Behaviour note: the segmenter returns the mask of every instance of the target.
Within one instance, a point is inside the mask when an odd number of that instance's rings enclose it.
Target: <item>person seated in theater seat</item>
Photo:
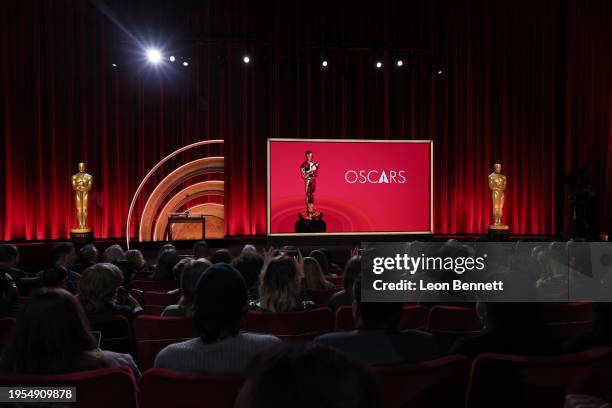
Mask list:
[[[318,262],[315,258],[309,257],[305,257],[303,260],[303,269],[304,273],[303,286],[304,289],[307,293],[311,291],[319,291],[326,290],[334,288],[334,284],[330,282],[326,279]]]
[[[257,252],[252,252],[250,251],[244,252],[232,261],[232,265],[239,271],[244,279],[247,286],[248,298],[250,302],[259,300],[259,290],[261,269],[262,269],[264,262],[263,256]]]
[[[353,314],[356,322],[357,330],[346,332],[327,333],[314,339],[315,343],[329,346],[338,349],[354,359],[369,365],[383,365],[420,362],[440,357],[436,341],[433,335],[417,330],[408,330],[400,332],[397,328],[402,312],[403,304],[387,302],[361,302],[361,279],[357,278],[354,285],[353,294]]]
[[[247,312],[247,296],[246,285],[240,273],[230,265],[223,263],[211,265],[203,274],[196,284],[193,311],[193,318],[199,337],[170,345],[160,351],[155,360],[155,367],[191,372],[242,372],[251,358],[259,352],[269,347],[281,343],[275,336],[240,332],[240,328]]]
[[[329,300],[328,304],[335,316],[336,310],[341,306],[351,306],[353,302],[352,292],[353,294],[353,286],[356,279],[361,273],[361,256],[356,253],[354,254],[345,265],[343,277],[343,290],[333,295]]]
[[[241,255],[250,254],[256,254],[258,253],[256,248],[254,245],[250,244],[245,244],[241,251]]]
[[[210,260],[212,264],[223,263],[231,264],[232,260],[232,256],[229,250],[227,249],[218,249],[210,258]]]
[[[256,357],[247,368],[247,377],[235,402],[235,408],[310,408],[314,407],[337,408],[374,408],[379,406],[379,396],[374,377],[364,366],[331,348],[311,344],[309,345],[277,347]]]
[[[299,263],[293,258],[286,256],[279,256],[264,261],[264,268],[261,277],[260,290],[259,288],[260,297],[259,301],[252,304],[253,307],[272,312],[288,312],[305,310],[313,306],[314,302],[302,298],[301,291],[301,281],[303,276],[303,272]]]
[[[55,245],[51,251],[51,267],[41,272],[39,275],[42,279],[43,286],[50,287],[61,287],[65,288],[72,293],[76,294],[80,277],[78,273],[72,270],[77,260],[74,244],[70,242],[62,242]]]
[[[195,243],[193,249],[194,254],[193,258],[196,259],[204,258],[208,258],[210,254],[209,245],[206,241],[202,240]]]
[[[16,284],[10,274],[2,272],[0,272],[0,318],[6,318],[8,317],[15,318],[20,308],[18,296],[19,295]]]
[[[326,256],[330,269],[330,270],[341,269],[341,267],[337,264],[333,262],[330,251],[325,248],[319,248],[319,252],[320,251]]]
[[[151,277],[152,281],[165,281],[174,279],[173,270],[174,266],[180,261],[180,257],[175,249],[167,249],[162,252],[155,266],[155,269]]]
[[[448,354],[459,354],[473,358],[484,352],[518,355],[543,356],[556,355],[563,353],[561,345],[547,328],[540,316],[540,307],[539,303],[515,302],[511,303],[497,302],[484,303],[480,302],[476,306],[478,314],[483,322],[484,333],[474,337],[467,337],[457,340],[450,350]]]
[[[119,260],[123,260],[125,255],[123,250],[121,246],[116,244],[110,246],[103,252],[103,256],[102,258],[103,262],[108,263],[113,263]]]
[[[595,317],[593,323],[593,327],[591,331],[577,335],[566,342],[565,346],[566,352],[578,352],[601,346],[608,347],[612,347],[612,303],[609,302],[595,303]]]
[[[331,272],[331,268],[328,259],[327,255],[322,251],[320,250],[314,250],[310,252],[309,256],[316,259],[319,263],[320,266],[325,276],[336,277],[337,275]]]
[[[143,309],[136,299],[122,286],[124,279],[122,271],[115,265],[108,263],[100,263],[90,267],[83,272],[79,285],[79,299],[88,317],[90,318],[120,315],[124,316],[129,319],[131,319],[143,313]]]
[[[128,365],[138,377],[140,373],[131,355],[99,350],[94,338],[89,330],[84,311],[74,296],[62,289],[44,288],[35,292],[19,313],[16,321],[15,336],[0,359],[0,371],[24,374],[62,374],[99,368]]]
[[[78,263],[74,265],[74,269],[76,273],[81,273],[90,266],[94,265],[98,260],[98,251],[94,244],[87,244],[80,249],[78,253]]]
[[[180,283],[180,288],[181,296],[177,304],[166,306],[161,315],[163,317],[187,317],[191,318],[193,315],[193,310],[194,294],[197,282],[206,269],[208,269],[211,265],[210,261],[204,258],[200,258],[195,260],[188,258],[189,262],[185,266],[181,274]]]
[[[16,245],[8,244],[0,244],[0,273],[8,273],[16,283],[20,279],[25,277],[28,275],[22,270],[17,268],[19,261],[19,251]]]

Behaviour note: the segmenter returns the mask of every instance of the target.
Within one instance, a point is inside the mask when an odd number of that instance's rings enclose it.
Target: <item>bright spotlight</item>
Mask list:
[[[328,65],[328,61],[327,60],[323,60],[322,62],[322,66],[325,67],[329,66]]]
[[[377,61],[375,65],[377,69],[383,68],[382,67],[383,65],[381,61]]]
[[[154,64],[156,64],[160,62],[162,58],[160,51],[156,49],[149,49],[147,52],[147,57],[150,62]]]
[[[250,57],[248,56],[244,56],[243,58],[243,62],[246,64],[248,64],[250,61]]]
[[[185,67],[189,65],[187,61],[183,61],[183,66],[185,66]]]
[[[117,64],[116,63],[112,63],[112,67],[116,68],[117,66]]]
[[[399,59],[396,63],[398,67],[404,66],[402,65],[404,64],[403,60]]]
[[[172,63],[173,62],[177,59],[173,56],[170,56],[169,59]]]

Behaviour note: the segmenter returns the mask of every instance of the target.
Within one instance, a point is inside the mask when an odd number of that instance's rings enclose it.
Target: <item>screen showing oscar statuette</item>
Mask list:
[[[424,234],[433,232],[432,221],[433,199],[432,187],[433,173],[433,144],[431,140],[348,140],[268,139],[267,231],[269,235],[336,234]]]

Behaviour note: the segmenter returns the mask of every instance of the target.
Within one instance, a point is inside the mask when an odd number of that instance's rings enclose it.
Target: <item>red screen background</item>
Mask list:
[[[269,234],[292,233],[300,211],[305,209],[305,185],[300,173],[300,165],[305,159],[305,152],[310,149],[313,153],[313,160],[319,164],[314,197],[315,205],[321,211],[329,233],[426,232],[431,231],[431,142],[358,142],[336,141],[332,142],[314,141],[285,141],[269,140]],[[358,182],[351,184],[344,181],[347,170],[377,170],[377,180],[384,169],[388,179],[390,170],[399,171],[404,169],[405,183],[362,184]]]

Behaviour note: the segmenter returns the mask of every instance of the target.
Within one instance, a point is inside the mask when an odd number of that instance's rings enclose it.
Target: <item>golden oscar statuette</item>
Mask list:
[[[503,210],[504,204],[504,198],[507,181],[505,176],[501,174],[501,164],[498,163],[494,164],[494,171],[488,177],[488,184],[491,191],[492,207],[494,220],[493,224],[488,226],[488,230],[501,231],[505,231],[509,230],[509,226],[502,223]]]
[[[78,163],[79,172],[71,176],[71,184],[75,194],[75,199],[78,227],[71,229],[71,233],[88,233],[92,231],[87,225],[87,214],[89,190],[91,190],[93,178],[90,174],[86,173],[86,163],[82,162]]]

